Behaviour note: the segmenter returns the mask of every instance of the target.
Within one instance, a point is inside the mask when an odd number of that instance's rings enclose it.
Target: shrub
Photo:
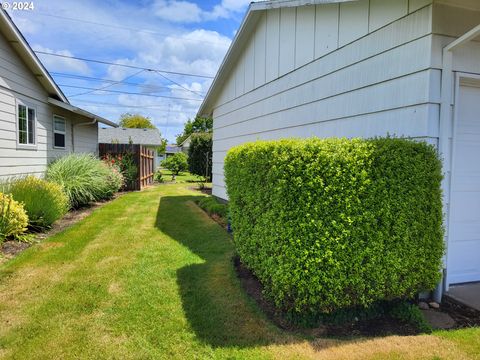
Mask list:
[[[185,154],[180,152],[173,155],[162,161],[161,165],[168,170],[172,172],[172,175],[177,175],[182,171],[186,171],[188,167],[187,158]]]
[[[198,205],[210,215],[217,215],[223,218],[226,218],[228,213],[228,206],[225,204],[221,203],[213,197],[207,196],[209,197],[203,197],[199,200],[197,202]]]
[[[28,221],[28,217],[21,203],[14,200],[11,195],[0,193],[0,244],[8,237],[19,238],[27,229]]]
[[[188,151],[188,168],[189,172],[195,175],[201,176],[207,179],[211,179],[212,173],[212,133],[200,133],[196,134],[192,134],[190,143]]]
[[[115,192],[119,190],[119,178],[112,168],[108,166],[91,154],[70,154],[55,161],[48,166],[46,174],[46,179],[61,185],[69,200],[71,207],[75,208],[83,206],[98,200],[110,198]]]
[[[154,181],[159,183],[163,183],[164,181],[162,173],[160,168],[157,168],[154,174]]]
[[[69,202],[60,185],[37,178],[33,176],[14,180],[11,185],[9,191],[15,200],[23,203],[24,208],[28,216],[30,227],[36,230],[40,230],[50,226],[67,212],[69,207]]]
[[[124,152],[126,153],[113,155],[114,154],[107,154],[102,157],[102,160],[112,169],[117,181],[119,181],[121,175],[121,183],[120,188],[124,187],[128,189],[133,187],[137,179],[138,173],[138,168],[135,163],[133,159],[133,154],[130,152]]]
[[[441,186],[441,163],[433,147],[426,144],[400,139],[387,138],[370,140],[324,139],[261,141],[239,146],[228,151],[225,163],[225,171],[230,213],[236,248],[243,262],[253,271],[263,284],[266,295],[273,299],[278,307],[290,313],[306,315],[321,312],[328,313],[340,308],[358,306],[366,307],[375,302],[412,297],[422,290],[432,289],[439,279],[443,249]]]

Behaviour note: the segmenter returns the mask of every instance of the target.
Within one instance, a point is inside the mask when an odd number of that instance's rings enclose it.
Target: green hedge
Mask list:
[[[400,139],[387,138],[370,140],[324,139],[261,141],[242,145],[228,151],[225,163],[225,173],[235,245],[242,260],[258,277],[263,284],[267,295],[282,309],[295,314],[307,314],[333,311],[340,308],[369,305],[377,301],[414,297],[420,290],[432,289],[439,279],[443,249],[442,207],[441,198],[441,163],[433,147],[427,144]]]

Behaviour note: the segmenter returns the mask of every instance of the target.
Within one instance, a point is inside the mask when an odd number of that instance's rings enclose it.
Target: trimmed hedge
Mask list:
[[[434,288],[439,278],[443,250],[442,206],[441,197],[441,163],[434,148],[427,144],[401,139],[315,139],[302,140],[260,141],[239,146],[230,150],[225,161],[225,175],[229,198],[229,207],[236,248],[242,260],[256,275],[262,283],[266,293],[283,311],[305,315],[331,312],[341,308],[357,306],[368,306],[378,301],[413,297],[420,291]]]

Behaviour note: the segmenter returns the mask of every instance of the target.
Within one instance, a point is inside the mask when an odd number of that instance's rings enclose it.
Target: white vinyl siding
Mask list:
[[[11,47],[4,37],[0,35],[0,178],[29,174],[41,176],[45,170],[48,163],[68,152],[73,151],[72,142],[72,124],[91,122],[91,120],[71,113],[65,110],[57,108],[47,103],[48,95],[39,82]],[[35,109],[36,120],[35,133],[35,145],[20,145],[18,139],[17,104],[18,100]],[[75,140],[76,148],[89,152],[97,152],[97,124],[77,127],[73,130],[81,129],[79,139]],[[66,118],[66,135],[65,150],[53,148],[53,113]]]
[[[330,36],[321,41],[318,37],[318,23],[324,26],[322,33],[333,34],[335,26],[342,28],[341,11],[346,4],[306,6],[301,11],[293,9],[282,9],[280,13],[280,76],[235,98],[220,96],[213,110],[214,126],[213,165],[213,193],[222,198],[227,198],[223,178],[223,162],[227,151],[233,146],[249,141],[290,137],[330,136],[365,137],[385,135],[389,134],[425,140],[437,145],[441,70],[432,67],[432,6],[427,6],[407,15],[405,6],[400,13],[396,4],[393,10],[400,18],[393,20],[381,12],[386,25],[365,36],[358,35],[357,39],[337,49],[337,44],[340,40],[338,28],[335,36]],[[293,14],[298,18],[313,20],[314,37],[310,36],[312,28],[303,23],[301,32],[306,36],[299,36],[292,30]],[[340,10],[340,23],[329,18],[331,32],[318,20],[324,6],[326,13],[334,14]],[[267,10],[266,23],[267,40],[277,24],[276,14]],[[282,59],[282,46],[294,51],[295,57],[293,61],[287,57]],[[360,2],[360,21],[364,21],[364,2]],[[267,63],[275,69],[276,58],[267,58]],[[313,61],[308,61],[311,49],[315,49]],[[315,12],[315,16],[305,15],[307,10]],[[291,36],[297,41],[291,45]],[[282,21],[287,21],[284,30]],[[297,47],[308,47],[305,51]],[[294,69],[298,61],[301,66]],[[301,38],[310,39],[304,43]],[[267,48],[267,54],[274,53]],[[274,77],[273,72],[267,78]],[[369,10],[367,5],[367,20]],[[255,31],[252,38],[257,36]]]

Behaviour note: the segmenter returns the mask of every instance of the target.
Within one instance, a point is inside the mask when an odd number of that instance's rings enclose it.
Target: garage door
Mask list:
[[[450,222],[451,230],[448,249],[448,274],[450,283],[456,283],[480,281],[480,87],[466,86],[460,86],[460,91],[458,99],[457,118],[452,182],[451,215]]]

